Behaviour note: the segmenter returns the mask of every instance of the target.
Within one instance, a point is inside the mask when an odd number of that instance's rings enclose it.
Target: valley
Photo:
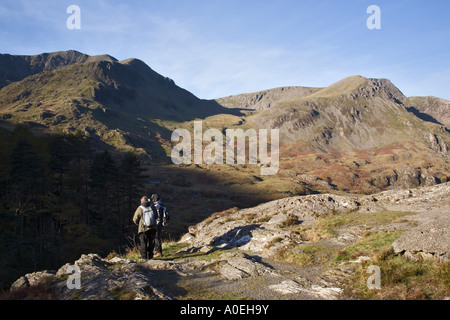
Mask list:
[[[384,192],[400,192],[444,185],[450,181],[449,152],[450,141],[449,112],[450,102],[437,97],[407,97],[389,80],[350,76],[324,88],[302,87],[283,87],[209,100],[198,98],[137,59],[118,60],[108,55],[91,56],[73,50],[30,56],[0,55],[0,136],[4,139],[0,169],[0,196],[3,230],[7,231],[4,241],[12,244],[2,253],[10,271],[14,269],[13,256],[28,244],[28,249],[21,256],[27,272],[40,270],[43,266],[57,268],[61,266],[41,261],[56,247],[73,260],[84,254],[106,254],[112,251],[123,253],[135,245],[133,237],[135,231],[129,217],[143,194],[159,193],[173,215],[173,222],[164,232],[164,239],[176,242],[193,227],[211,220],[214,216],[224,223],[240,219],[250,225],[266,223],[280,214],[269,212],[256,224],[258,206],[277,201],[286,202],[313,197],[367,197]],[[275,130],[279,133],[278,166],[275,174],[262,174],[270,163],[251,157],[255,142],[245,138],[243,162],[226,164],[226,131],[239,132]],[[43,173],[41,193],[33,188],[33,201],[23,203],[16,172],[11,168],[24,137],[29,143],[23,156],[28,160],[37,158]],[[303,228],[280,230],[270,240],[277,249],[282,243],[285,247],[283,264],[299,257],[291,252],[301,251],[320,252],[323,248],[300,247],[284,241],[296,233],[295,241],[319,241],[322,233],[305,222]],[[195,127],[200,121],[204,132],[212,132],[225,138],[205,139],[199,144],[186,145],[184,151],[191,150],[192,160],[175,164],[172,160],[173,151],[184,139],[171,139],[176,129],[195,134]],[[92,164],[96,158],[120,170],[120,182],[111,182],[108,194],[102,194],[106,203],[97,203],[98,195],[107,189],[91,183],[98,178]],[[210,150],[210,155],[223,161],[195,161],[195,150]],[[139,172],[126,170],[126,161],[132,161]],[[409,210],[379,208],[379,212],[409,212]],[[276,158],[268,140],[266,157]],[[69,196],[70,213],[65,213],[64,200]],[[209,246],[212,238],[204,243],[190,245],[195,248]],[[112,212],[113,225],[108,225],[108,209]],[[70,143],[77,154],[67,153]],[[137,175],[139,179],[126,179],[126,175]],[[125,181],[130,183],[126,194],[124,188]],[[77,246],[72,255],[67,252]],[[298,219],[304,213],[297,211]],[[248,225],[240,226],[245,231]]]

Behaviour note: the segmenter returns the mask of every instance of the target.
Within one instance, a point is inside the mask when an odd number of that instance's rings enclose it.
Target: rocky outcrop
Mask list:
[[[277,200],[252,208],[215,214],[210,218],[196,225],[189,228],[189,232],[180,241],[189,243],[191,251],[208,251],[226,248],[237,248],[267,255],[276,252],[278,248],[289,245],[292,241],[299,241],[295,228],[299,225],[306,227],[311,226],[318,217],[327,214],[335,214],[353,212],[379,212],[388,210],[421,213],[408,218],[416,221],[418,227],[412,230],[399,239],[395,247],[397,253],[414,253],[421,252],[422,257],[437,257],[442,260],[447,259],[449,250],[448,242],[450,229],[450,183],[446,183],[429,187],[403,190],[391,190],[368,196],[342,196],[330,194],[311,195],[294,197]]]
[[[393,243],[394,252],[398,254],[404,254],[409,259],[413,261],[417,261],[421,259],[436,259],[440,261],[445,262],[449,260],[450,246],[450,216],[446,214],[446,216],[438,218],[434,221],[421,225],[402,236]]]
[[[97,254],[84,255],[72,265],[66,264],[56,271],[47,271],[28,274],[20,278],[12,284],[11,290],[15,290],[44,283],[55,288],[58,299],[65,300],[79,299],[82,300],[107,300],[120,299],[125,296],[129,299],[172,299],[171,295],[163,290],[158,288],[154,285],[156,278],[149,268],[144,264],[139,264],[130,260],[113,258],[112,260],[107,260],[103,259]],[[71,287],[72,280],[70,277],[76,274],[70,269],[73,265],[79,268],[80,288],[75,287],[75,279]]]
[[[341,288],[331,287],[324,287],[316,285],[313,285],[309,287],[306,287],[297,281],[291,280],[285,280],[279,284],[271,285],[270,288],[283,294],[294,294],[302,292],[312,295],[320,299],[333,300],[337,298],[341,295],[343,290]]]
[[[277,246],[284,245],[292,241],[291,228],[300,224],[304,226],[311,225],[318,216],[332,212],[342,212],[359,209],[360,204],[356,197],[342,196],[327,194],[294,197],[277,200],[252,208],[240,210],[233,213],[218,214],[190,228],[188,233],[180,241],[189,243],[196,251],[206,247],[215,248],[233,248],[238,247],[242,249],[261,253],[265,251],[268,243],[277,239]]]
[[[258,299],[345,299],[342,285],[346,278],[354,272],[353,264],[360,264],[372,258],[367,256],[361,256],[333,269],[322,270],[320,264],[313,268],[300,268],[281,262],[274,257],[278,250],[304,242],[297,226],[312,226],[318,217],[325,215],[337,216],[347,213],[366,215],[379,212],[394,211],[410,212],[417,214],[403,216],[402,220],[382,228],[406,232],[392,244],[394,252],[414,260],[430,258],[448,262],[450,230],[450,183],[430,187],[405,190],[392,190],[368,196],[346,196],[326,194],[287,198],[266,203],[253,208],[220,212],[191,228],[180,241],[189,245],[178,253],[184,258],[177,260],[161,260],[135,261],[118,257],[104,259],[95,254],[82,255],[74,264],[66,264],[56,271],[47,270],[28,274],[20,278],[10,287],[12,291],[44,284],[53,288],[57,299],[65,300],[80,299],[106,300],[115,299],[175,299],[192,287],[210,287],[214,282],[214,290],[226,292],[239,292],[244,297]],[[347,246],[355,242],[367,228],[368,225],[352,226],[347,230],[339,230],[338,234],[327,240],[329,246]],[[79,268],[79,287],[73,288],[74,267]],[[212,259],[194,260],[186,259],[185,255],[193,257],[211,254]],[[184,283],[183,289],[178,287],[178,283]],[[299,247],[296,253],[304,254]],[[415,223],[406,223],[407,219]]]

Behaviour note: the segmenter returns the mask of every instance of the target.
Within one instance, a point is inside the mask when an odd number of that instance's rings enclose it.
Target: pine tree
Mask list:
[[[107,150],[103,152],[95,155],[90,171],[90,183],[93,205],[92,207],[100,211],[100,220],[105,224],[110,223],[113,216],[113,204],[115,193],[115,189],[117,186],[117,182],[118,172],[117,165],[110,152]]]
[[[124,154],[121,159],[119,166],[119,179],[120,193],[122,201],[122,207],[125,213],[122,217],[126,219],[125,221],[121,221],[122,224],[127,223],[131,220],[136,204],[134,203],[135,199],[139,198],[144,194],[140,194],[144,191],[144,183],[146,176],[144,173],[145,171],[139,158],[135,153],[128,152]]]

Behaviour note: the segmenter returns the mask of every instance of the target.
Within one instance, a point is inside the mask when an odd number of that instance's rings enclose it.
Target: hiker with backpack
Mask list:
[[[162,256],[162,241],[161,236],[162,228],[168,226],[170,219],[170,215],[168,211],[158,194],[152,194],[151,198],[152,206],[155,211],[157,218],[156,228],[155,241],[155,257]]]
[[[140,249],[141,258],[144,260],[153,259],[153,252],[155,245],[155,238],[157,230],[157,216],[152,204],[146,196],[143,196],[140,201],[141,203],[139,207],[136,210],[133,217],[133,221],[138,227],[138,233],[140,242],[139,251]]]

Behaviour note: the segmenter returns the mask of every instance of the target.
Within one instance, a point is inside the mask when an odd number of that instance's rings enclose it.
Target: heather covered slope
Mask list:
[[[393,187],[413,187],[444,182],[449,179],[448,155],[450,136],[447,126],[448,102],[437,98],[405,97],[401,91],[387,79],[372,79],[359,76],[349,77],[323,88],[299,87],[284,87],[211,100],[202,100],[178,86],[170,79],[160,75],[140,60],[130,59],[119,61],[107,55],[90,56],[74,51],[68,51],[29,56],[0,55],[0,72],[3,87],[0,91],[0,126],[10,130],[17,124],[25,124],[34,131],[48,134],[53,132],[82,133],[90,138],[95,149],[112,149],[138,152],[159,163],[171,164],[170,157],[174,144],[171,140],[171,133],[178,128],[193,129],[193,120],[202,120],[204,130],[214,127],[224,133],[226,129],[272,128],[280,130],[280,170],[275,177],[259,177],[258,167],[248,166],[235,167],[199,165],[195,168],[171,168],[182,185],[198,186],[197,193],[212,187],[196,183],[199,168],[206,177],[205,181],[215,181],[215,195],[234,187],[248,196],[266,200],[291,195],[335,190],[370,193]],[[153,178],[161,180],[165,171],[155,167]]]
[[[444,182],[450,177],[448,162],[449,131],[445,126],[448,110],[448,101],[436,98],[405,97],[399,89],[387,79],[371,79],[359,76],[349,77],[323,88],[299,87],[284,87],[211,100],[202,100],[178,86],[170,79],[160,75],[140,60],[130,59],[119,61],[107,55],[90,56],[74,51],[69,51],[31,56],[0,55],[3,85],[0,91],[0,126],[10,130],[17,124],[24,124],[39,133],[65,132],[70,133],[80,132],[90,138],[95,149],[112,149],[137,152],[156,162],[171,165],[170,154],[175,143],[171,141],[171,133],[178,128],[193,129],[193,120],[202,120],[204,130],[215,128],[223,132],[227,129],[271,128],[280,130],[280,171],[274,177],[261,177],[257,166],[212,166],[201,164],[194,168],[174,167],[162,170],[158,167],[151,170],[154,179],[163,180],[168,169],[177,178],[169,178],[201,194],[207,189],[217,195],[229,190],[245,195],[239,198],[266,200],[293,195],[334,190],[364,193],[372,193],[392,187],[413,187]],[[199,180],[215,181],[214,187],[197,182],[199,174],[204,177]],[[233,201],[229,205],[242,205]]]

